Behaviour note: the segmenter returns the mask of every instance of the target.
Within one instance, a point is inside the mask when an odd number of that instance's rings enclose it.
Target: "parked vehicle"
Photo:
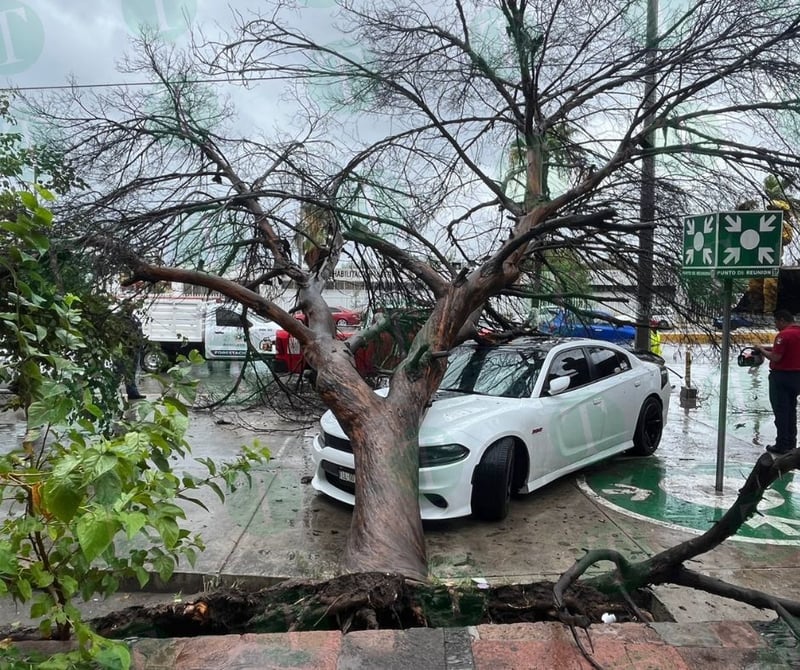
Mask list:
[[[378,311],[390,320],[392,327],[382,333],[357,350],[354,355],[354,362],[359,373],[364,377],[374,377],[383,375],[397,365],[404,355],[422,324],[429,315],[426,309],[402,308],[382,308],[373,314],[370,323],[374,323]],[[300,343],[286,331],[278,330],[276,338],[275,370],[279,372],[302,373],[306,366]],[[337,330],[337,338],[344,340],[353,335],[353,330],[345,327]]]
[[[739,314],[732,313],[730,317],[730,329],[733,330],[743,327],[747,328],[756,326],[756,323],[751,319]],[[723,316],[719,316],[713,319],[713,327],[719,331],[723,328]]]
[[[361,313],[342,307],[331,307],[331,311],[334,321],[337,326],[358,326],[361,322]]]
[[[329,309],[336,325],[340,327],[347,326],[358,326],[361,322],[361,313],[343,307],[331,306]],[[305,315],[301,312],[297,314],[297,318],[305,323]]]
[[[670,386],[663,360],[650,354],[637,355],[617,345],[597,340],[526,337],[498,346],[463,345],[451,351],[446,372],[419,429],[420,459],[420,506],[422,519],[446,519],[473,515],[484,520],[498,520],[506,517],[512,493],[529,493],[562,476],[622,452],[648,456],[658,448],[669,407]],[[321,417],[319,433],[313,441],[312,457],[316,468],[312,483],[314,489],[345,503],[354,504],[356,474],[351,444],[330,410]],[[386,396],[388,388],[375,391]]]
[[[562,309],[555,311],[548,311],[544,313],[545,318],[539,324],[538,329],[543,333],[567,337],[586,337],[610,342],[632,344],[636,334],[636,328],[623,319],[603,310],[583,310],[575,313]]]
[[[655,313],[651,315],[650,322],[651,327],[657,328],[661,330],[668,330],[674,328],[674,323],[671,315],[664,313]]]
[[[228,303],[214,302],[199,296],[182,296],[178,297],[157,297],[147,304],[139,316],[148,345],[142,356],[141,366],[147,373],[161,370],[179,354],[185,354],[195,348],[208,360],[244,360],[247,355],[248,345],[245,335],[245,324],[248,330],[250,343],[256,352],[271,361],[275,353],[275,342],[278,325],[249,312],[246,321],[242,316],[241,306]]]

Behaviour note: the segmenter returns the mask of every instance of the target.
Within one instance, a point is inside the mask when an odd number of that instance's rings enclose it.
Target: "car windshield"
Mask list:
[[[523,398],[531,396],[536,379],[546,355],[545,351],[536,348],[498,347],[485,347],[479,348],[465,347],[453,350],[448,357],[448,367],[438,389],[442,390],[505,397]]]

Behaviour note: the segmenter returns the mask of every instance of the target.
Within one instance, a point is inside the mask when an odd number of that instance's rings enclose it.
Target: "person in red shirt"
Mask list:
[[[773,411],[776,430],[776,444],[765,447],[767,451],[776,454],[784,454],[797,447],[797,398],[800,393],[800,325],[795,323],[792,313],[787,310],[780,309],[774,312],[775,325],[778,331],[772,346],[760,346],[756,347],[770,363],[769,384],[769,399]]]

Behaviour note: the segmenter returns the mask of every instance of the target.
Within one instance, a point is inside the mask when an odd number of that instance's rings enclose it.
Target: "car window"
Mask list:
[[[554,359],[548,373],[548,380],[565,376],[570,378],[570,383],[569,390],[586,384],[591,381],[588,364],[582,349],[572,349],[559,353]]]
[[[630,369],[630,363],[626,355],[611,349],[603,347],[594,346],[588,348],[589,357],[595,367],[596,377],[601,378],[608,377]]]
[[[546,354],[538,349],[505,348],[501,347],[485,348],[464,347],[451,351],[448,360],[448,367],[438,389],[443,390],[494,396],[523,398],[530,397]]]
[[[216,325],[222,327],[244,327],[245,321],[241,313],[227,308],[218,308],[215,315]],[[251,323],[247,322],[248,327],[251,327]]]

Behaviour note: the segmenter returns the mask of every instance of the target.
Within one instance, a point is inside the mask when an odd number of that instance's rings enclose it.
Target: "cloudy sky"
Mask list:
[[[212,28],[219,22],[228,23],[229,11],[224,3],[207,0],[68,0],[0,0],[0,76],[6,85],[21,87],[59,85],[72,75],[83,85],[121,81],[115,69],[129,42],[143,24],[157,27],[167,38],[178,43],[186,39],[188,24]]]
[[[72,80],[80,86],[89,87],[144,80],[144,76],[120,73],[117,67],[125,55],[131,53],[131,40],[140,34],[143,26],[157,30],[164,39],[179,46],[188,44],[190,29],[214,39],[233,27],[233,11],[249,16],[252,11],[265,10],[274,3],[261,0],[0,0],[0,88],[10,89],[43,90],[66,85]],[[274,104],[269,118],[264,118],[265,100],[269,103],[275,100],[275,90],[269,91],[265,84],[248,89],[238,86],[220,86],[220,94],[231,99],[244,127],[270,131],[269,125],[284,126],[287,122],[278,120]],[[331,8],[335,7],[335,0],[289,0],[294,2],[303,25],[315,32],[321,26],[326,38],[331,31]],[[16,110],[17,130],[26,133],[32,120]]]

